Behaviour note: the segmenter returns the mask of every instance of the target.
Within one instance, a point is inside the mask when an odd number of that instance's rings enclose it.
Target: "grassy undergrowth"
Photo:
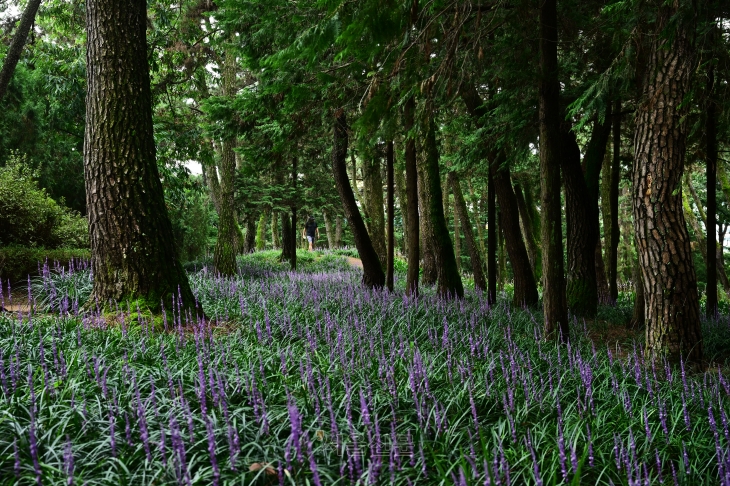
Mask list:
[[[241,258],[241,274],[234,280],[219,279],[205,269],[190,275],[195,294],[213,322],[178,319],[166,323],[167,333],[154,333],[125,309],[113,325],[90,315],[0,315],[0,484],[354,484],[674,484],[693,485],[726,483],[729,473],[728,380],[719,369],[702,374],[645,361],[639,347],[593,346],[588,325],[575,321],[570,348],[540,341],[541,312],[488,305],[482,295],[469,291],[463,301],[442,301],[427,291],[417,300],[406,300],[402,294],[366,290],[359,285],[361,273],[333,254],[310,254],[299,258],[302,271],[293,274],[275,260],[276,251]],[[706,332],[727,336],[727,320],[706,326]],[[604,326],[610,326],[615,311],[602,309]]]

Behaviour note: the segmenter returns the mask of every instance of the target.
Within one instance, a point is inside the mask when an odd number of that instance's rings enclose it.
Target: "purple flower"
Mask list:
[[[64,449],[64,455],[63,460],[64,466],[64,470],[67,476],[67,485],[70,486],[73,484],[74,460],[72,450],[72,445],[70,441],[68,434],[66,437],[66,443]]]

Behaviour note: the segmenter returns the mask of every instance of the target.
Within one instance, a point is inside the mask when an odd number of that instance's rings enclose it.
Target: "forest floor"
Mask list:
[[[352,266],[356,268],[363,269],[362,259],[351,257],[346,257],[348,263]]]

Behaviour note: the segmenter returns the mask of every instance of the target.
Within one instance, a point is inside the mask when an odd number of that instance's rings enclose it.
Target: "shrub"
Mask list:
[[[9,247],[0,248],[0,280],[6,282],[9,280],[14,283],[27,281],[28,275],[37,275],[47,260],[52,265],[57,264],[66,267],[71,260],[86,260],[91,257],[89,249],[60,249],[32,248],[16,246]]]
[[[88,229],[86,219],[53,200],[37,185],[37,174],[26,166],[19,157],[12,157],[5,166],[0,168],[0,246],[17,245],[36,247],[56,248],[65,247],[69,248],[88,247]]]

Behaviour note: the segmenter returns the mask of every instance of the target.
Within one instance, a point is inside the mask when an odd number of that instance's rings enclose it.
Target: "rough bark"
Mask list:
[[[235,141],[231,136],[222,141],[219,168],[220,174],[219,203],[219,218],[218,237],[214,252],[214,265],[217,273],[224,276],[232,276],[236,274],[236,256],[238,252],[240,229],[237,223],[234,204],[235,186],[235,173],[236,165],[234,147],[235,149]],[[222,78],[224,95],[229,96],[235,95],[235,57],[230,49],[226,52]]]
[[[419,156],[417,166],[417,177],[418,201],[423,217],[419,217],[419,240],[420,252],[423,261],[422,265],[421,284],[428,286],[434,285],[437,281],[438,276],[436,266],[432,240],[426,236],[433,231],[431,228],[431,221],[426,212],[428,205],[428,197],[426,193],[426,185],[423,183],[424,179],[424,164]]]
[[[202,165],[202,173],[207,187],[208,187],[211,199],[218,214],[220,211],[220,185],[216,166],[214,165],[209,166]]]
[[[706,314],[708,318],[717,317],[718,307],[717,282],[718,273],[717,246],[716,188],[717,182],[717,159],[718,155],[717,140],[717,109],[713,98],[714,80],[714,69],[710,66],[707,82],[707,104],[705,112],[706,175],[707,205],[707,217],[706,221],[707,235],[706,249],[707,259]]]
[[[567,232],[567,279],[566,294],[568,309],[577,317],[594,318],[597,312],[598,296],[596,276],[595,250],[598,237],[598,222],[597,201],[592,198],[581,169],[580,151],[575,134],[566,125],[562,134],[563,140],[561,163],[565,192],[565,197]]]
[[[406,133],[405,150],[405,188],[407,196],[405,209],[407,214],[407,227],[406,231],[408,244],[407,251],[408,266],[406,284],[407,295],[413,295],[418,293],[418,284],[420,260],[420,244],[419,197],[420,191],[418,185],[418,169],[415,139],[412,132],[414,125],[415,99],[410,96],[404,107],[404,129]]]
[[[367,219],[367,226],[368,232],[375,250],[378,255],[382,267],[385,267],[387,263],[387,256],[383,192],[383,184],[381,172],[381,163],[379,155],[368,156],[366,155],[362,161],[363,183],[363,209]]]
[[[556,0],[544,0],[540,7],[540,39],[539,43],[540,57],[539,103],[540,135],[541,214],[542,218],[541,233],[543,262],[543,292],[544,334],[548,339],[557,337],[561,342],[568,342],[569,332],[566,302],[563,256],[560,186],[560,117],[559,103],[560,91],[558,79],[557,44],[558,40]]]
[[[253,253],[256,249],[256,228],[257,219],[256,214],[252,213],[245,216],[245,233],[243,245],[243,253]]]
[[[30,0],[27,4],[12,40],[3,63],[2,70],[0,70],[0,102],[4,99],[9,84],[11,80],[18,62],[19,62],[29,32],[34,22],[35,17],[40,4],[42,0]]]
[[[539,247],[535,237],[534,228],[532,221],[531,215],[528,209],[521,183],[514,184],[515,195],[520,216],[520,220],[530,264],[534,275],[540,263],[540,256]]]
[[[337,214],[335,224],[335,247],[340,249],[343,245],[342,240],[343,242],[343,218]]]
[[[393,291],[394,281],[394,248],[395,244],[394,229],[394,200],[395,196],[394,165],[394,150],[393,141],[387,142],[386,155],[387,189],[387,262],[386,283],[388,290]]]
[[[89,0],[86,5],[87,51],[87,74],[86,123],[84,146],[84,164],[94,283],[91,301],[105,306],[110,300],[139,299],[144,305],[157,310],[162,300],[169,310],[174,297],[180,296],[184,306],[193,307],[194,299],[186,275],[179,261],[157,167],[152,118],[152,101],[147,58],[138,54],[147,52],[146,31],[146,3],[139,0]]]
[[[689,238],[682,208],[681,183],[686,149],[687,125],[684,119],[689,107],[682,102],[689,89],[692,66],[692,49],[685,26],[680,24],[676,32],[670,38],[661,34],[668,25],[670,17],[677,13],[675,7],[663,6],[658,11],[657,29],[649,52],[641,99],[637,109],[634,145],[633,196],[634,224],[646,302],[646,351],[653,356],[666,355],[672,362],[682,358],[699,363],[703,356],[698,294]]]
[[[332,157],[332,169],[336,186],[352,231],[354,240],[363,265],[363,283],[370,287],[383,287],[385,283],[385,277],[377,254],[373,246],[361,215],[357,206],[353,192],[348,179],[346,161],[348,146],[348,130],[345,111],[341,109],[335,113],[334,134],[334,143]]]
[[[293,244],[291,240],[292,236],[290,214],[284,210],[281,214],[281,225],[282,229],[281,236],[281,245],[282,251],[279,260],[282,261],[290,261],[292,252]]]
[[[458,216],[462,226],[466,245],[471,261],[475,287],[483,291],[487,290],[486,282],[483,269],[483,263],[480,254],[478,245],[475,240],[471,223],[458,176],[455,172],[449,172],[448,177],[454,197],[455,217]]]
[[[430,220],[429,231],[425,237],[431,241],[437,276],[438,294],[443,297],[463,297],[463,286],[456,263],[453,247],[446,222],[443,205],[443,197],[439,172],[439,153],[436,140],[436,128],[432,109],[429,109],[429,119],[427,123],[424,145],[425,155],[423,174],[423,184],[426,197],[426,204],[423,209],[424,219]]]
[[[610,199],[609,203],[611,224],[610,228],[611,232],[610,245],[608,251],[609,273],[608,271],[609,289],[611,297],[615,302],[618,297],[617,279],[618,263],[618,248],[620,236],[620,227],[618,221],[618,207],[620,172],[620,160],[621,138],[620,134],[621,122],[621,105],[620,101],[616,101],[613,131],[613,157],[611,169],[611,182],[609,195]]]

